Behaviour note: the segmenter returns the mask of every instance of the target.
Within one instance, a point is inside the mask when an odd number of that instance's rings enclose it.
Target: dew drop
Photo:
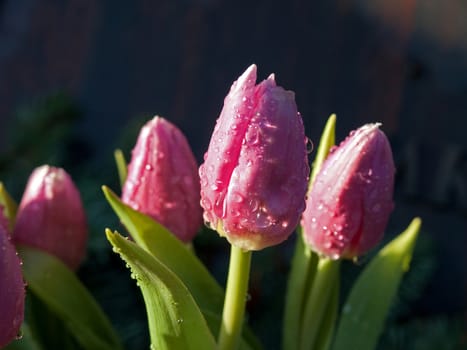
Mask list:
[[[167,209],[171,209],[175,207],[176,207],[176,202],[166,202],[165,201],[164,206]]]
[[[240,203],[244,201],[244,197],[241,194],[237,193],[233,193],[231,196],[232,200],[235,202]]]
[[[343,312],[345,314],[346,314],[350,313],[352,309],[351,305],[347,304],[343,307],[342,313]]]
[[[381,205],[378,203],[376,204],[372,207],[372,211],[375,213],[378,213],[381,209]]]
[[[312,152],[314,148],[313,142],[307,137],[305,138],[306,150],[307,154],[313,153]]]
[[[331,254],[330,258],[333,260],[337,260],[341,257],[340,256],[338,253],[335,253]]]
[[[152,165],[150,164],[146,164],[145,166],[145,170],[150,171],[154,170],[153,169]]]

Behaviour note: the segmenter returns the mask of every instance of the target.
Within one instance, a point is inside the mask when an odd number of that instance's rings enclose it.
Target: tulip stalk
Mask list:
[[[301,337],[301,327],[304,314],[303,315],[308,291],[312,289],[314,279],[319,258],[316,253],[312,251],[304,241],[301,226],[298,231],[298,235],[290,275],[288,282],[284,313],[283,332],[283,350],[298,349]],[[328,119],[322,134],[310,177],[309,181],[308,192],[311,190],[313,182],[329,152],[335,143],[335,135],[336,115],[332,114]]]
[[[335,260],[325,257],[321,257],[318,263],[315,277],[305,303],[305,307],[302,325],[300,347],[301,350],[316,349],[316,345],[318,341],[319,333],[327,331],[322,329],[322,322],[325,317],[325,312],[333,295],[332,292],[338,283],[339,275],[340,260]]]
[[[251,257],[251,251],[245,251],[235,245],[231,245],[231,251],[228,276],[221,326],[218,339],[218,350],[233,350],[238,347],[240,335],[242,330],[243,323],[247,298],[247,291],[250,271]]]

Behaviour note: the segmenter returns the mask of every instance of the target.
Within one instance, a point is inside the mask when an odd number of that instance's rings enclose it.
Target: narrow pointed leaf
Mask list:
[[[207,313],[217,315],[221,319],[224,297],[224,290],[218,283],[199,259],[179,240],[169,231],[150,217],[139,212],[126,205],[107,187],[103,186],[104,195],[111,206],[136,243],[142,248],[158,259],[179,277],[189,290],[198,305],[208,319]],[[248,327],[244,327],[242,337],[251,349],[261,349],[261,345]],[[217,334],[213,328],[211,328],[212,334]],[[209,322],[210,327],[213,324]]]
[[[223,306],[224,291],[197,257],[188,250],[186,246],[164,227],[148,216],[134,210],[122,202],[111,190],[104,186],[103,189],[105,195],[110,204],[136,243],[145,250],[154,256],[164,264],[178,276],[186,285],[194,297],[200,308],[213,311],[220,314]]]
[[[14,225],[16,216],[17,208],[17,204],[7,191],[2,182],[0,182],[0,203],[3,207],[5,217],[8,219],[10,233],[13,229]]]
[[[310,178],[309,187],[308,191],[310,191],[311,186],[324,161],[329,153],[331,147],[335,145],[335,135],[336,115],[332,114],[328,119],[320,139],[319,147],[318,147],[311,174]]]
[[[73,334],[78,343],[85,349],[107,349],[111,350],[122,349],[120,341],[111,324],[95,300],[78,279],[73,272],[66,267],[60,260],[48,254],[33,248],[22,246],[17,248],[23,261],[23,275],[27,283],[29,291],[39,298],[63,323],[69,332]]]
[[[116,233],[107,230],[106,235],[114,249],[129,266],[142,292],[145,302],[148,316],[149,330],[151,338],[151,348],[163,350],[178,349],[204,349],[208,350],[216,347],[214,339],[202,314],[189,291],[180,279],[161,262],[140,247]]]
[[[357,279],[343,308],[332,350],[344,350],[348,349],[371,350],[375,348],[380,334],[383,328],[385,319],[404,273],[408,271],[413,251],[421,224],[420,218],[415,218],[406,230],[386,245],[372,260]]]
[[[124,184],[127,177],[127,164],[123,153],[121,149],[116,149],[114,152],[114,157],[119,177],[119,180],[122,188]]]

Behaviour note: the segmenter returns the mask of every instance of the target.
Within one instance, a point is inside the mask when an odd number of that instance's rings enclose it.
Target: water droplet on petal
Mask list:
[[[312,153],[312,152],[314,148],[313,142],[307,137],[305,139],[306,148],[306,152],[309,154]]]

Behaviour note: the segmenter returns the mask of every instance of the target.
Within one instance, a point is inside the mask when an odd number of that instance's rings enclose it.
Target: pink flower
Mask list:
[[[44,165],[34,170],[29,179],[19,207],[13,237],[15,244],[22,244],[38,248],[58,257],[74,271],[85,257],[87,237],[87,225],[83,207],[79,193],[70,176],[62,169]]]
[[[257,250],[283,242],[294,230],[305,207],[305,198],[309,169],[306,151],[306,141],[302,119],[298,112],[294,98],[294,93],[277,86],[273,75],[256,86],[256,66],[252,65],[236,80],[224,101],[224,106],[216,125],[207,151],[199,171],[201,179],[201,203],[204,210],[204,219],[211,228],[226,236],[230,243],[246,250]]]
[[[367,124],[350,134],[334,151],[329,154],[316,178],[308,197],[306,210],[303,214],[302,225],[305,239],[312,249],[321,254],[335,259],[340,258],[352,258],[365,253],[373,247],[381,240],[391,212],[394,206],[392,199],[395,169],[390,145],[385,135],[379,128],[379,124]]]
[[[183,242],[191,241],[199,229],[202,223],[202,216],[199,193],[200,189],[199,178],[197,171],[197,162],[185,137],[177,127],[165,119],[156,116],[141,129],[136,145],[132,153],[132,159],[128,169],[128,176],[122,191],[122,200],[134,209],[151,216],[157,221],[166,227]]]
[[[19,332],[24,316],[25,289],[22,277],[21,264],[14,247],[10,240],[9,234],[4,226],[0,224],[0,348],[2,348],[16,338]],[[1,220],[7,222],[1,210],[0,214]]]
[[[4,206],[0,204],[0,226],[4,228],[5,231],[8,231],[9,223],[9,222],[5,214],[4,210],[5,210]]]

